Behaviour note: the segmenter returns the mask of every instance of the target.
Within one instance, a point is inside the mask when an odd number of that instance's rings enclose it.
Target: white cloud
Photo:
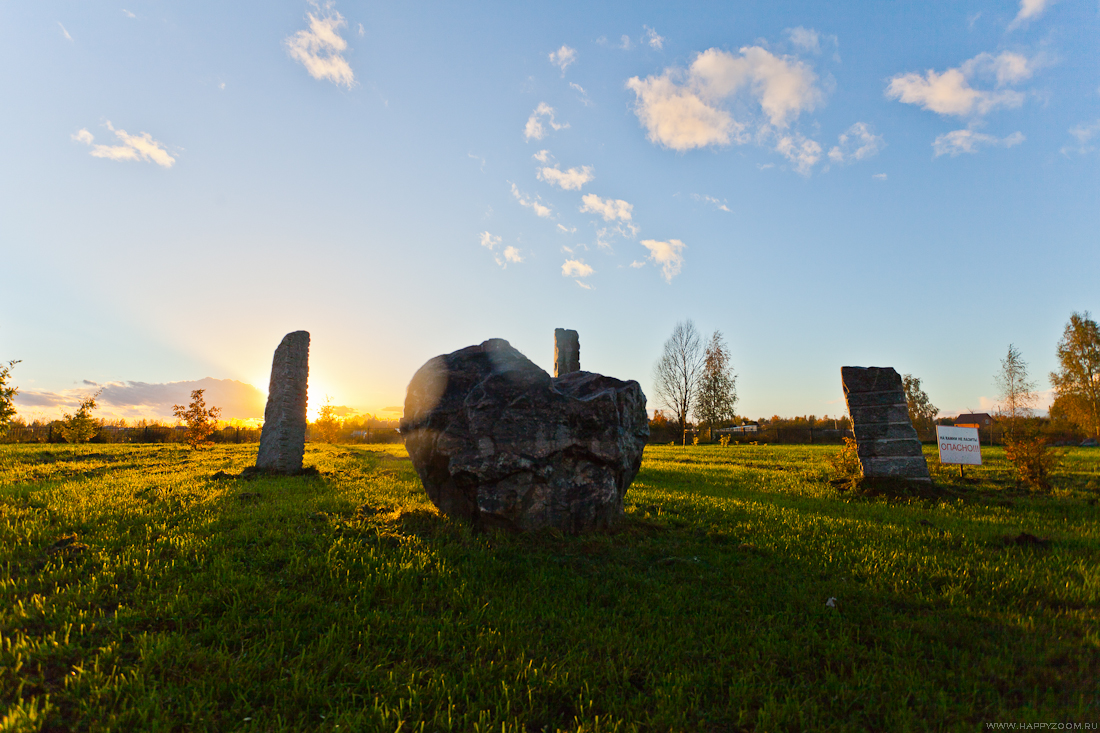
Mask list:
[[[1042,14],[1050,5],[1054,4],[1054,0],[1020,0],[1020,7],[1017,15],[1009,26],[1010,30]]]
[[[980,116],[1000,107],[1011,108],[1019,107],[1024,102],[1024,95],[1020,92],[1002,87],[1023,81],[1031,77],[1034,71],[1034,62],[1019,54],[1003,52],[998,55],[983,53],[963,63],[957,68],[949,68],[941,74],[929,69],[924,76],[917,72],[895,75],[886,89],[886,96],[908,104],[913,104],[942,115],[952,115],[961,117]],[[995,90],[977,90],[970,83],[974,78],[991,77],[995,83]]]
[[[649,141],[680,151],[716,145],[743,144],[752,138],[746,133],[747,123],[736,120],[725,106],[749,100],[748,109],[759,110],[760,128],[785,129],[804,112],[813,110],[823,97],[816,84],[817,77],[809,65],[793,57],[777,56],[759,46],[742,47],[737,55],[714,48],[698,54],[687,71],[669,67],[659,76],[629,79],[625,85],[636,94],[635,113],[647,131]]]
[[[622,35],[620,42],[620,48],[624,50],[628,50],[632,49],[633,45],[629,36],[627,35]]]
[[[347,43],[338,30],[347,23],[340,13],[335,10],[332,0],[323,3],[311,2],[318,15],[307,13],[309,20],[309,29],[300,31],[284,40],[291,58],[303,64],[310,75],[317,80],[327,79],[338,85],[343,85],[350,88],[355,84],[354,74],[349,64],[342,54],[347,49]]]
[[[1067,156],[1070,152],[1075,152],[1082,155],[1087,154],[1096,150],[1096,146],[1092,143],[1094,138],[1100,135],[1100,119],[1090,125],[1081,124],[1069,130],[1069,133],[1077,140],[1077,147],[1069,146],[1063,147],[1061,152]]]
[[[583,185],[594,179],[591,166],[583,166],[579,168],[571,168],[563,172],[556,167],[544,167],[539,170],[537,175],[539,179],[566,190],[580,190]]]
[[[544,163],[546,163],[550,157],[553,157],[548,150],[544,149],[539,151],[532,156],[535,160]]]
[[[577,51],[567,45],[563,45],[559,50],[549,53],[549,59],[552,64],[559,67],[563,76],[567,67],[575,62],[577,57]]]
[[[887,173],[878,173],[872,175],[872,179],[880,181],[887,181]]]
[[[87,129],[82,129],[70,137],[74,140],[93,147],[90,153],[93,157],[122,161],[148,161],[169,169],[176,160],[164,149],[163,144],[155,140],[147,133],[143,132],[138,135],[130,135],[124,130],[114,128],[110,121],[106,121],[106,126],[122,144],[112,146],[100,144],[93,144],[94,137]]]
[[[822,148],[816,141],[806,138],[800,134],[778,135],[775,150],[788,159],[793,165],[796,172],[808,176],[814,165],[821,159]]]
[[[529,198],[520,192],[513,182],[511,188],[512,194],[521,205],[525,207],[530,208],[540,217],[544,218],[548,218],[552,216],[552,211],[538,200]]]
[[[576,91],[578,91],[582,96],[578,99],[586,106],[590,106],[592,103],[587,94],[586,90],[578,84],[570,81],[569,86]]]
[[[534,139],[540,140],[545,136],[546,132],[542,122],[542,118],[546,118],[548,125],[555,131],[569,127],[568,123],[556,123],[554,109],[544,102],[541,102],[530,116],[525,126],[524,134],[527,141]]]
[[[562,266],[562,275],[566,277],[587,277],[593,274],[593,268],[581,260],[574,259],[565,261]]]
[[[595,287],[591,285],[580,280],[575,280],[575,283],[582,288],[588,290],[593,290]]]
[[[647,264],[643,261],[636,260],[631,262],[630,267],[635,269],[643,267]]]
[[[505,247],[503,254],[506,261],[514,263],[519,263],[523,261],[522,257],[518,249],[512,246]]]
[[[364,37],[365,35],[365,29],[362,23],[358,23],[358,33],[359,37]]]
[[[655,30],[646,25],[647,26],[643,26],[645,32],[644,37],[645,42],[652,48],[660,50],[663,49],[664,38],[657,34]]]
[[[523,260],[519,250],[513,246],[506,247],[501,254],[495,252],[496,247],[500,245],[502,241],[501,236],[494,236],[486,230],[479,235],[481,245],[494,252],[494,259],[496,263],[502,267],[506,267],[508,263],[521,263]]]
[[[857,122],[838,137],[838,145],[833,147],[828,154],[831,161],[839,164],[843,164],[866,159],[875,156],[885,145],[882,135],[875,135],[871,126],[862,122]]]
[[[127,17],[132,18],[137,18],[136,14],[132,12],[127,9],[123,8],[122,11]]]
[[[74,41],[72,37],[64,26],[59,21],[58,23],[60,28],[65,39],[71,42]]]
[[[581,213],[589,212],[601,215],[605,221],[611,221],[618,220],[626,222],[631,221],[633,206],[624,200],[602,199],[594,194],[587,194],[582,197]]]
[[[670,283],[672,278],[680,273],[683,261],[682,250],[686,247],[682,241],[676,239],[672,239],[666,242],[654,240],[642,240],[641,244],[647,248],[650,253],[648,259],[661,266],[664,279]]]
[[[486,230],[479,235],[481,245],[491,250],[501,243],[502,239],[500,236],[494,236]]]
[[[731,211],[725,203],[712,196],[692,193],[692,198],[698,201],[709,203],[713,205],[719,210],[724,211],[729,213]]]
[[[996,146],[1009,148],[1024,142],[1025,136],[1019,131],[1005,137],[1001,138],[967,129],[961,129],[938,136],[932,143],[936,157],[947,154],[953,157],[963,153],[976,153],[980,147]]]
[[[564,233],[568,234],[572,234],[576,232],[576,227],[568,228],[563,225],[559,223],[557,224],[557,228]]]
[[[225,90],[226,86],[226,83],[224,82],[220,82],[218,86],[219,90]]]
[[[820,39],[820,35],[816,30],[800,27],[790,28],[786,30],[788,38],[792,45],[804,52],[817,54],[821,52]]]

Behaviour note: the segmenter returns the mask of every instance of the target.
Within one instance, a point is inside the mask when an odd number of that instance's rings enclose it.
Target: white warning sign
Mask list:
[[[936,426],[940,463],[975,465],[981,465],[979,434],[978,429],[972,427]]]

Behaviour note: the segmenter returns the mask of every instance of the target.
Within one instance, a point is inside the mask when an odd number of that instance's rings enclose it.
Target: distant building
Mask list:
[[[954,420],[954,425],[976,425],[980,428],[984,428],[992,425],[994,421],[992,417],[986,413],[969,413],[958,415]]]

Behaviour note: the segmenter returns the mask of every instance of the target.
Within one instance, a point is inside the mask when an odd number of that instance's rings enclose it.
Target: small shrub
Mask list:
[[[1050,476],[1061,461],[1062,455],[1051,449],[1046,440],[1038,435],[1027,434],[1018,437],[1014,436],[1006,437],[1004,444],[1006,457],[1015,465],[1018,480],[1036,490],[1047,491],[1051,490]]]
[[[862,468],[858,456],[856,440],[844,436],[844,446],[836,453],[828,457],[829,471],[831,477],[830,482],[844,489],[853,488],[857,486],[862,477]]]
[[[174,414],[176,418],[181,420],[188,426],[184,437],[193,450],[210,444],[209,437],[216,427],[217,421],[220,414],[220,408],[216,407],[206,408],[203,396],[204,390],[193,390],[191,394],[192,400],[188,407],[180,405],[174,405]]]
[[[699,444],[699,437],[697,436],[696,435],[693,439],[693,446],[698,446]]]
[[[725,434],[720,437],[719,443],[723,447],[728,447],[730,443],[730,438],[729,434]]]
[[[57,422],[59,430],[66,443],[83,443],[89,441],[99,430],[100,426],[99,421],[91,416],[91,412],[97,408],[96,399],[99,395],[99,391],[92,395],[81,400],[75,414],[63,413],[63,419]]]
[[[340,427],[340,423],[335,413],[335,409],[331,404],[331,400],[326,394],[326,402],[320,409],[318,419],[312,424],[320,441],[326,443],[331,444],[336,442],[338,432]]]

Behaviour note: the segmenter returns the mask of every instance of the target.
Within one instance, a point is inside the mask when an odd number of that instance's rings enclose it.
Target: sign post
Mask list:
[[[954,463],[960,465],[960,476],[963,476],[963,465],[981,465],[980,445],[977,427],[943,426],[936,426],[940,464]]]

